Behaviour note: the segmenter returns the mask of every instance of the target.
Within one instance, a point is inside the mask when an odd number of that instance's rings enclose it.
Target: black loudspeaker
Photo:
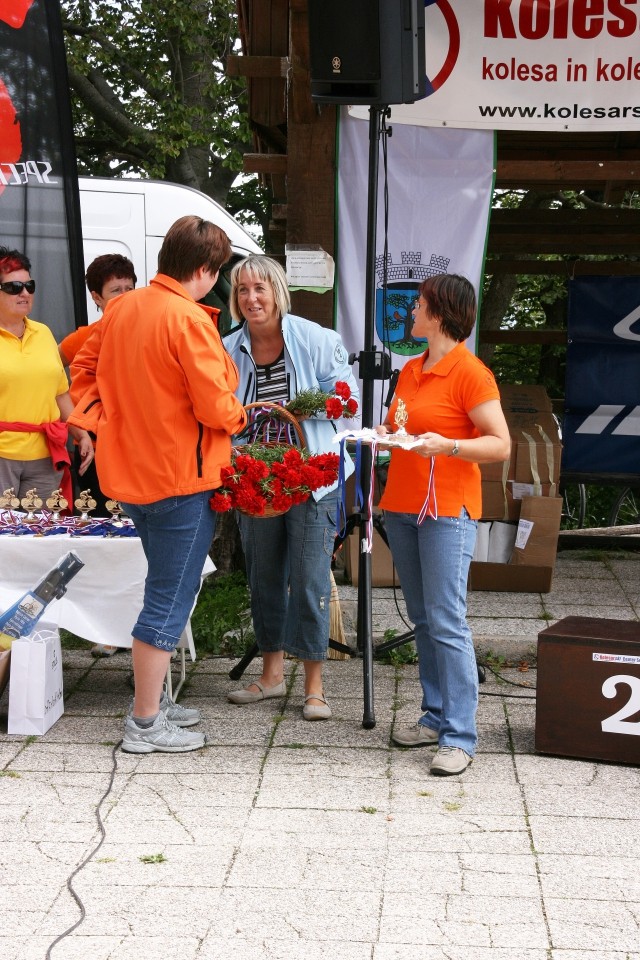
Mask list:
[[[313,102],[384,105],[414,102],[426,96],[425,37],[425,0],[308,0],[308,12],[310,47],[311,94]]]

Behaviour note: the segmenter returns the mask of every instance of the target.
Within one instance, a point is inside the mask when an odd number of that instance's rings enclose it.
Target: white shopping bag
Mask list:
[[[40,624],[34,632],[27,637],[15,639],[11,647],[11,661],[9,695],[8,734],[30,735],[46,733],[64,711],[62,662],[59,632],[56,626]]]

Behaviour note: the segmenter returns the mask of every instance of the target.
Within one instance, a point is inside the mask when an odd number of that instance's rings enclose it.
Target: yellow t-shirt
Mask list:
[[[0,421],[16,421],[39,424],[60,419],[60,412],[56,402],[56,397],[68,391],[68,383],[53,334],[45,324],[25,318],[25,331],[21,340],[0,326]],[[49,451],[44,434],[0,431],[0,457],[16,460],[33,460],[48,457]]]
[[[461,440],[480,436],[467,413],[481,403],[500,398],[499,391],[491,371],[462,342],[425,374],[422,369],[424,354],[407,362],[400,373],[388,419],[393,424],[398,398],[403,398],[409,417],[405,427],[407,433],[416,435],[432,431],[448,438]],[[477,464],[444,455],[435,456],[434,478],[438,515],[458,517],[464,505],[472,519],[479,519],[482,510],[480,469]],[[429,486],[430,460],[408,450],[393,447],[386,487],[379,505],[386,511],[420,514]]]

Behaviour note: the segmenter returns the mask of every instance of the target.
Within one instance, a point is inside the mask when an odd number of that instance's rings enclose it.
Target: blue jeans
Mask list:
[[[122,504],[125,511],[134,523],[148,561],[148,570],[145,582],[143,608],[132,631],[134,638],[164,651],[174,651],[188,620],[199,590],[201,574],[213,537],[217,515],[210,509],[209,502],[213,490],[188,495],[171,497],[147,504]]]
[[[294,506],[284,515],[271,518],[253,518],[239,514],[238,519],[245,557],[251,596],[252,618],[257,642],[261,652],[284,652],[303,660],[326,660],[329,635],[331,581],[330,573],[334,542],[337,493],[332,491],[317,502],[311,497],[304,503]]]
[[[471,632],[466,620],[466,595],[468,571],[475,544],[477,525],[463,508],[460,517],[427,518],[418,526],[417,515],[386,511],[384,517],[388,538],[406,602],[408,615],[415,627],[415,639],[419,661],[419,673],[423,694],[421,724],[439,732],[439,746],[456,746],[473,756],[477,742],[476,717],[478,698],[478,675]]]

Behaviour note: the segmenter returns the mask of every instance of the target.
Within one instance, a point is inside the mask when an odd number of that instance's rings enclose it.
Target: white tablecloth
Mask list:
[[[114,538],[54,536],[44,537],[2,535],[0,539],[0,610],[5,610],[27,590],[32,587],[69,551],[76,553],[85,565],[69,584],[65,596],[51,603],[44,614],[45,619],[91,642],[122,647],[131,647],[131,630],[142,607],[144,582],[147,566],[140,540],[136,537]],[[190,650],[192,660],[196,656],[189,624],[182,636],[179,646]],[[216,568],[208,557],[201,574],[203,579]]]

